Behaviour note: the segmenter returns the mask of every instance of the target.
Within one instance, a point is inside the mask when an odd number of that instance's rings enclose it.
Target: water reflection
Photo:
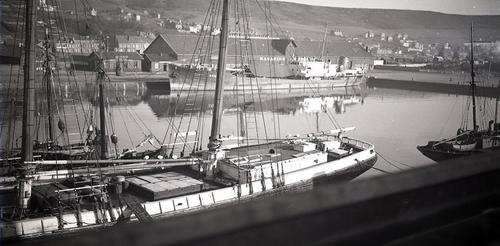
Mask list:
[[[225,112],[235,112],[239,110],[263,112],[272,112],[282,114],[292,114],[317,111],[317,105],[323,105],[324,109],[329,109],[335,107],[340,109],[335,111],[339,113],[345,112],[345,106],[351,105],[361,102],[366,93],[365,88],[361,86],[355,87],[318,90],[311,92],[305,92],[301,89],[297,90],[287,90],[274,92],[270,91],[262,91],[259,93],[244,93],[240,91],[227,91],[223,99]],[[211,112],[213,105],[213,92],[209,91],[185,92],[173,91],[162,94],[152,93],[148,90],[143,98],[145,102],[149,105],[154,113],[159,117],[166,117],[196,112]]]
[[[386,157],[413,167],[433,163],[415,150],[415,146],[431,139],[453,135],[460,123],[462,113],[467,101],[467,97],[454,95],[395,89],[358,87],[315,90],[285,90],[274,92],[264,90],[254,94],[235,91],[227,91],[224,100],[224,117],[222,123],[222,134],[236,136],[257,136],[277,137],[332,129],[331,118],[343,127],[356,126],[357,130],[351,134],[375,144],[377,151]],[[117,149],[134,148],[152,134],[158,138],[160,144],[173,144],[176,138],[174,132],[187,129],[188,119],[192,116],[198,119],[190,123],[202,134],[197,143],[204,148],[208,136],[213,105],[213,91],[174,91],[154,89],[142,82],[106,83],[107,107],[111,121],[108,129],[117,135],[119,140]],[[75,142],[85,135],[86,126],[91,119],[85,115],[96,112],[98,95],[94,83],[82,84],[77,87],[67,84],[56,85],[55,89],[61,113],[64,111],[67,122],[68,142]],[[22,103],[18,100],[6,101],[7,97],[2,97],[2,113],[13,107],[17,109],[2,117],[2,144],[13,139],[6,136],[9,131],[15,132],[14,140],[20,136],[20,123]],[[382,169],[392,171],[400,171],[380,158],[376,166]],[[44,119],[47,115],[40,106],[39,136],[43,138]],[[38,92],[38,105],[43,105],[43,93]],[[484,98],[478,98],[482,105],[493,103]],[[363,176],[380,174],[373,170]],[[15,124],[6,124],[10,119],[14,119]],[[153,147],[146,144],[141,147],[147,149]],[[3,90],[3,95],[8,95],[9,91]],[[253,133],[246,128],[255,128]]]

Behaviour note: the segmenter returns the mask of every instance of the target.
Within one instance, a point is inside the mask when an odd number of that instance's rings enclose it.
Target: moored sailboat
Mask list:
[[[229,0],[223,0],[221,29],[213,111],[211,117],[210,135],[207,150],[202,150],[200,146],[193,148],[190,156],[184,156],[184,146],[178,157],[173,154],[175,146],[171,147],[171,153],[167,156],[156,155],[149,159],[129,160],[118,159],[110,160],[92,160],[93,166],[84,165],[90,160],[35,160],[29,152],[34,147],[22,144],[25,150],[23,158],[19,164],[22,176],[17,178],[19,208],[22,208],[24,216],[13,216],[14,220],[3,220],[0,224],[1,238],[17,238],[50,235],[99,226],[111,225],[134,218],[140,221],[148,221],[152,218],[186,213],[208,207],[240,202],[296,190],[309,189],[317,183],[349,180],[368,170],[375,164],[377,157],[373,145],[367,142],[343,136],[344,133],[355,128],[343,128],[306,134],[302,136],[270,138],[266,136],[263,144],[258,137],[256,142],[249,141],[247,134],[245,145],[240,141],[235,145],[224,144],[230,137],[222,136],[222,126],[225,61],[228,35],[229,9]],[[66,172],[38,172],[37,168],[50,165],[55,166],[75,165]],[[178,126],[175,133],[175,139],[181,139],[185,147],[190,131],[182,132]],[[23,134],[28,140],[22,142],[31,142],[31,137]],[[33,5],[28,4],[28,10],[33,11]]]
[[[476,108],[476,82],[475,80],[476,74],[474,70],[474,54],[473,25],[471,25],[471,48],[470,53],[471,79],[470,88],[471,86],[472,109],[473,125],[472,129],[460,128],[457,131],[457,135],[453,137],[439,141],[429,141],[427,145],[417,146],[417,149],[423,154],[429,158],[438,162],[460,157],[500,150],[500,123],[497,122],[498,106],[498,98],[496,99],[494,120],[488,121],[488,127],[485,129],[479,129]]]

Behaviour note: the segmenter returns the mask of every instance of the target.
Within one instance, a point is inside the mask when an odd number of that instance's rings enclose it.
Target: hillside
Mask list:
[[[288,31],[297,39],[309,38],[314,39],[320,39],[326,23],[328,23],[329,29],[339,29],[348,34],[360,34],[369,30],[378,32],[382,31],[391,34],[397,32],[406,32],[412,37],[418,37],[421,41],[463,43],[468,39],[470,22],[474,21],[476,28],[476,37],[486,40],[500,40],[500,29],[497,25],[500,21],[500,16],[469,16],[446,14],[427,11],[392,10],[370,9],[353,9],[313,6],[284,2],[272,1],[272,12],[279,25],[283,31]],[[142,13],[146,10],[150,13],[159,13],[164,17],[182,20],[186,22],[201,23],[204,17],[210,1],[206,0],[88,0],[80,2],[88,3],[102,13],[120,8],[132,12]],[[261,31],[265,30],[264,14],[261,8],[255,1],[244,1],[249,5],[248,8],[254,28]],[[74,9],[75,5],[73,1],[61,1],[63,9]],[[141,30],[153,27],[142,24]],[[82,8],[81,3],[77,8]],[[157,27],[154,31],[158,31]]]
[[[283,30],[289,30],[297,38],[311,37],[316,38],[320,37],[326,23],[333,29],[342,29],[346,34],[361,33],[367,30],[384,31],[388,33],[399,32],[407,32],[412,36],[417,36],[421,39],[431,41],[452,41],[461,43],[467,40],[469,25],[473,20],[477,28],[476,36],[486,40],[493,40],[500,39],[500,30],[497,25],[500,21],[500,16],[471,16],[455,15],[424,11],[365,9],[353,9],[313,6],[284,2],[272,2],[272,12]],[[100,1],[90,0],[96,6],[111,7],[115,8],[119,7],[137,10],[145,10],[156,11],[167,17],[180,19],[191,22],[201,23],[209,3],[207,0],[104,0]],[[248,1],[248,10],[257,29],[262,29],[264,16],[263,12],[255,1]]]

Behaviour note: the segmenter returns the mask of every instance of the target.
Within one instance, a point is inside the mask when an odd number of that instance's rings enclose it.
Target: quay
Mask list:
[[[470,95],[470,74],[466,73],[452,74],[446,74],[422,72],[394,71],[379,71],[375,70],[370,72],[369,77],[367,80],[367,86],[374,88],[380,88],[397,89],[430,92],[461,95]],[[476,91],[477,96],[484,97],[489,97],[496,98],[500,97],[500,82],[499,78],[483,78],[478,76],[478,85]]]

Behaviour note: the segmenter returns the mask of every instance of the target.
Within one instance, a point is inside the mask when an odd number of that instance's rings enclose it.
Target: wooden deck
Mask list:
[[[149,200],[155,200],[196,192],[203,190],[205,186],[203,181],[194,178],[177,172],[164,172],[166,173],[161,173],[146,175],[138,175],[129,177],[126,179],[130,184],[131,191],[137,195],[148,199]]]

